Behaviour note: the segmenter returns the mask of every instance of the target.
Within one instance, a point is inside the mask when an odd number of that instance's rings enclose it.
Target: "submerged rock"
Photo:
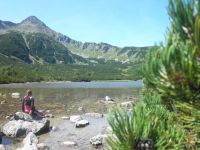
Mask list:
[[[20,98],[20,93],[16,92],[17,93],[12,93],[11,96],[13,98]]]
[[[108,96],[106,96],[105,99],[105,101],[115,101],[113,99]]]
[[[88,117],[101,118],[103,117],[103,114],[97,113],[85,113],[84,115]]]
[[[4,125],[2,130],[3,132],[6,136],[17,137],[25,136],[27,132],[32,132],[36,134],[49,130],[50,121],[46,118],[40,119],[42,120],[37,120],[31,119],[31,116],[25,113],[21,112],[20,113],[16,113],[14,116],[14,120],[9,121],[9,122]]]
[[[46,144],[42,143],[38,144],[38,139],[36,135],[32,132],[29,132],[25,138],[24,139],[22,143],[22,147],[17,149],[18,150],[48,150],[50,149]]]
[[[18,148],[17,150],[38,150],[37,146],[38,142],[38,138],[36,136],[33,132],[29,132],[25,138],[24,139],[22,143],[23,144],[22,148]]]
[[[71,118],[67,116],[63,116],[63,117],[60,118],[64,120],[69,120]]]
[[[95,136],[91,138],[90,139],[90,143],[94,146],[96,147],[103,144],[104,142],[104,140],[107,136],[104,134],[100,134]]]
[[[90,124],[89,123],[87,120],[78,120],[80,121],[76,121],[75,124],[76,128],[84,127]]]
[[[78,144],[76,142],[70,141],[64,141],[59,143],[61,144],[59,145],[66,146],[76,146]]]
[[[50,150],[50,147],[43,143],[39,143],[41,144],[37,144],[37,146],[38,150]]]
[[[128,108],[131,108],[133,105],[133,101],[125,101],[127,102],[122,102],[120,105],[120,106]]]
[[[70,121],[75,123],[76,122],[83,119],[82,118],[80,115],[73,115],[75,116],[70,116]]]

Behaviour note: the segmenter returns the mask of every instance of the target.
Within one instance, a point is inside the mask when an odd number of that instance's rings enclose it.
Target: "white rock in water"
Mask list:
[[[73,115],[75,116],[70,116],[70,121],[75,123],[76,122],[83,119],[82,118],[80,115]]]
[[[24,139],[22,143],[23,143],[23,147],[21,148],[16,149],[18,150],[38,150],[37,146],[38,142],[38,138],[37,137],[33,132],[29,132],[25,138]]]
[[[77,145],[76,142],[70,141],[64,141],[59,143],[61,144],[59,145],[66,146],[76,146]]]
[[[102,103],[109,104],[114,104],[116,102],[112,101],[105,101]]]
[[[83,107],[79,107],[78,110],[79,111],[83,111]]]
[[[46,114],[45,117],[50,118],[54,118],[54,115],[52,114]]]
[[[67,116],[63,116],[63,117],[60,118],[64,120],[69,120],[71,118]]]
[[[57,126],[53,126],[51,130],[55,132],[56,131],[59,129]]]
[[[114,101],[108,96],[106,96],[105,99],[105,101]]]
[[[102,145],[105,140],[104,139],[108,136],[104,134],[100,134],[91,138],[90,139],[90,143],[95,146]]]
[[[102,118],[103,116],[103,114],[97,113],[85,113],[85,116],[98,118]]]
[[[50,147],[44,143],[41,143],[37,144],[37,146],[38,150],[50,150]]]
[[[90,124],[89,123],[87,120],[78,120],[80,121],[76,121],[75,124],[76,128],[84,127]]]
[[[6,150],[3,144],[0,144],[0,150]]]
[[[128,102],[123,102],[119,105],[123,106],[121,107],[125,107],[129,108],[133,106],[133,101],[126,101]]]
[[[20,98],[20,93],[16,92],[17,93],[13,93],[11,94],[12,98]]]

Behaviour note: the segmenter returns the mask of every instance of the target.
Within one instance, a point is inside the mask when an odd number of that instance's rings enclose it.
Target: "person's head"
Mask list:
[[[32,96],[32,92],[29,88],[27,91],[27,96]]]

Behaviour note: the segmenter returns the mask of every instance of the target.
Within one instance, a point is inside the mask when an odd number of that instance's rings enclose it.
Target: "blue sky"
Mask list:
[[[0,2],[0,20],[7,20],[12,21],[17,23],[21,21],[27,17],[33,15],[37,17],[41,20],[47,25],[54,30],[62,33],[74,39],[85,42],[103,42],[118,46],[147,46],[164,41],[167,28],[169,24],[169,19],[167,11],[168,0],[5,0]]]

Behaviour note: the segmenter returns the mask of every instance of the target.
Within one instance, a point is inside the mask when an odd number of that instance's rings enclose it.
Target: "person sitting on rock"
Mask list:
[[[34,97],[32,96],[32,92],[31,90],[27,90],[27,95],[23,97],[22,102],[22,111],[31,115],[34,116],[34,115],[38,117],[43,118],[44,116],[45,115],[39,112],[35,109],[34,101]]]

